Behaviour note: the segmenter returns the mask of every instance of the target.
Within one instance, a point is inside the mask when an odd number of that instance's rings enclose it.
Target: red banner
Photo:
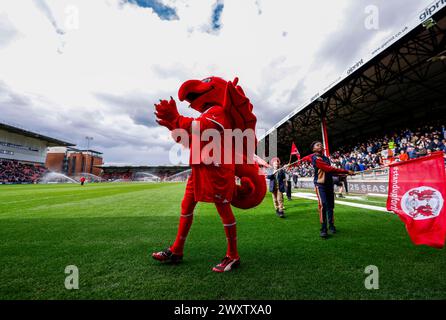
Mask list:
[[[437,248],[443,248],[446,236],[446,210],[444,206],[444,200],[446,197],[446,177],[443,152],[434,152],[432,155],[404,162],[395,163],[390,165],[389,180],[389,189],[387,203],[387,210],[395,212],[405,224],[410,237],[414,244],[419,245],[426,245]]]
[[[300,161],[300,154],[297,148],[297,147],[294,142],[292,144],[291,151],[290,155],[296,155]]]

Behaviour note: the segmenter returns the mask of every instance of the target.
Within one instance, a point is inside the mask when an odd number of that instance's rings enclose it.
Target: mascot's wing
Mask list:
[[[237,86],[238,78],[235,78],[233,82],[229,81],[227,84],[226,89],[224,102],[224,106],[225,110],[231,119],[234,129],[238,128],[242,130],[249,129],[255,130],[255,127],[257,119],[256,118],[252,111],[253,107],[240,86]]]
[[[255,128],[257,119],[253,112],[253,105],[252,105],[241,87],[237,85],[238,81],[238,78],[235,78],[233,82],[229,81],[226,87],[224,103],[223,105],[226,113],[231,120],[233,129],[239,129],[243,131],[247,129],[252,129],[255,135]],[[255,145],[257,145],[257,139],[254,134],[255,141]],[[244,148],[244,153],[246,153],[246,148]]]

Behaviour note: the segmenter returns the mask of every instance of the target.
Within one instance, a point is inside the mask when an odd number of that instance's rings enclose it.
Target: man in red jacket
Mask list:
[[[356,174],[352,171],[341,169],[331,166],[329,158],[324,155],[324,148],[322,142],[316,141],[311,144],[311,149],[314,153],[302,159],[302,161],[311,162],[315,171],[314,178],[315,189],[318,199],[320,220],[321,224],[320,236],[324,239],[328,238],[327,227],[327,221],[329,231],[334,235],[336,232],[336,228],[334,224],[334,192],[333,175],[352,175]]]

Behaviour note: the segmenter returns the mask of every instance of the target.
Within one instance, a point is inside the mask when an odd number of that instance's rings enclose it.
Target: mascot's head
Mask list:
[[[189,80],[183,83],[179,89],[178,96],[180,101],[186,101],[190,103],[190,107],[200,112],[204,112],[209,108],[214,105],[218,105],[222,106],[224,101],[225,92],[227,83],[224,79],[217,77],[211,77],[201,80]]]

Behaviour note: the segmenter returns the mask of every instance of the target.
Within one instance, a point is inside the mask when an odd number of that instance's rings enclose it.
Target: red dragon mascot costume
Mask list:
[[[242,162],[234,161],[237,153],[233,145],[229,146],[225,137],[226,132],[238,129],[242,131],[251,130],[256,144],[255,132],[256,118],[252,111],[253,107],[238,84],[238,78],[228,82],[218,77],[210,77],[203,80],[189,80],[182,84],[179,90],[178,95],[180,101],[187,101],[191,107],[202,114],[197,118],[185,117],[179,114],[174,99],[166,100],[160,100],[160,104],[155,104],[157,122],[173,132],[180,129],[188,133],[191,152],[190,164],[192,172],[187,182],[185,193],[181,205],[181,212],[177,236],[173,245],[163,251],[151,254],[154,259],[165,262],[177,263],[182,261],[184,244],[192,223],[194,210],[197,202],[209,202],[214,203],[223,223],[227,239],[227,250],[225,258],[212,269],[216,272],[227,272],[241,264],[237,249],[236,232],[236,222],[230,205],[243,209],[248,209],[257,206],[264,198],[266,191],[266,185],[265,178],[260,172],[258,164],[254,160],[254,153],[245,152],[248,148],[243,140]],[[204,151],[211,140],[193,138],[194,132],[194,126],[199,126],[200,133],[210,128],[219,134],[218,138],[221,151],[219,160],[209,163],[209,159],[201,154],[194,160],[194,150]],[[232,152],[231,161],[223,161],[224,155],[228,150]],[[236,184],[236,176],[239,182]]]

